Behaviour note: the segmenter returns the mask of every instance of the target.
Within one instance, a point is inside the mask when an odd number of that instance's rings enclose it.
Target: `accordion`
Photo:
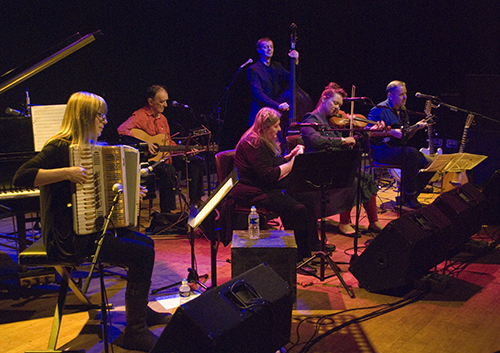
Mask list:
[[[110,222],[110,227],[117,228],[132,226],[136,227],[139,211],[140,159],[139,150],[126,145],[109,146],[105,145],[86,146],[83,150],[70,146],[70,166],[83,166],[86,170],[87,182],[83,184],[77,184],[74,193],[72,194],[74,230],[76,234],[85,235],[101,231],[106,217],[111,207],[116,193],[113,189],[113,185],[120,183],[124,189],[115,206]]]

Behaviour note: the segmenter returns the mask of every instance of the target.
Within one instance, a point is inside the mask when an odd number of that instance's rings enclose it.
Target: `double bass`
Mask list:
[[[295,58],[291,57],[290,76],[290,87],[281,94],[278,99],[278,102],[289,102],[289,110],[287,118],[284,113],[281,120],[282,136],[280,140],[283,152],[286,147],[286,135],[296,135],[301,133],[298,131],[291,131],[289,128],[292,123],[301,121],[303,116],[312,109],[313,102],[309,95],[299,87],[296,82],[296,65]],[[297,39],[297,27],[293,22],[290,27],[291,33],[291,51],[295,50]]]

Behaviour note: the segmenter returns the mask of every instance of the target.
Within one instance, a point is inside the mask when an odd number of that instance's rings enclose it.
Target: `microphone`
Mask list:
[[[421,98],[433,100],[441,100],[438,97],[430,95],[423,94],[419,92],[418,91],[415,95],[416,98]]]
[[[140,177],[143,178],[151,173],[153,170],[152,166],[148,166],[147,168],[141,168],[140,171]]]
[[[246,62],[241,65],[238,70],[239,71],[246,66],[252,63],[253,63],[253,59],[251,58],[249,58]]]
[[[112,187],[112,191],[118,194],[119,194],[123,193],[123,187],[121,183],[115,183]]]
[[[23,115],[21,111],[11,108],[6,108],[5,111],[6,114],[10,116],[13,116],[18,117],[22,115]]]
[[[172,101],[172,103],[171,103],[173,107],[180,108],[190,109],[190,106],[183,104],[180,103],[176,101]]]
[[[290,128],[310,127],[316,128],[323,127],[323,125],[318,123],[301,123],[293,122],[290,124]]]
[[[343,102],[358,101],[366,100],[368,98],[366,97],[345,97],[347,98],[343,98]]]
[[[110,217],[114,207],[117,204],[121,194],[123,193],[123,187],[121,183],[115,183],[112,187],[112,191],[115,192],[115,195],[112,202],[112,206],[109,213],[107,217]]]

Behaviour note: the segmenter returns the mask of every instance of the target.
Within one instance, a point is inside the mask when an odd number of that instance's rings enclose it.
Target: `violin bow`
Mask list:
[[[352,100],[351,103],[350,118],[349,116],[350,124],[350,131],[349,136],[352,137],[353,137],[354,125],[354,100]],[[351,97],[355,97],[355,92],[356,88],[355,85],[352,85],[351,93]]]

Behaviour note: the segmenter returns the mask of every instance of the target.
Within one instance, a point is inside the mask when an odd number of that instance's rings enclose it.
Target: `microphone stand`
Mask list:
[[[91,267],[82,292],[86,294],[89,286],[92,275],[99,257],[103,242],[115,207],[124,189],[119,189],[116,194],[112,202],[112,205],[107,216],[98,242],[97,243],[97,248],[92,261]],[[101,289],[101,320],[103,336],[104,348],[105,353],[109,353],[108,331],[108,327],[107,323],[108,319],[107,314],[107,309],[105,289],[104,280],[104,271],[102,263],[99,260],[100,291]]]
[[[224,123],[226,116],[228,101],[229,95],[229,91],[234,82],[239,74],[241,70],[245,65],[240,66],[227,87],[226,87],[224,92],[210,115],[212,117],[217,110],[217,120],[216,118],[217,126],[217,134],[216,139],[217,145],[220,145],[220,136],[222,128],[222,124]],[[221,120],[220,113],[220,107],[223,100],[225,100],[224,110],[223,114],[223,118]]]
[[[403,187],[406,176],[404,172],[403,172],[405,160],[406,149],[408,141],[406,137],[407,135],[407,130],[409,126],[409,117],[408,113],[405,108],[401,108],[400,112],[404,113],[403,114],[402,125],[401,149],[401,171],[399,195],[399,215],[402,216],[403,204],[403,200],[405,193]]]
[[[432,103],[437,105],[437,107],[443,106],[455,112],[463,112],[465,113],[474,115],[476,117],[480,117],[485,119],[491,121],[498,123],[500,122],[499,120],[492,118],[470,110],[461,108],[445,103],[438,99],[433,98],[435,99],[431,99]]]

